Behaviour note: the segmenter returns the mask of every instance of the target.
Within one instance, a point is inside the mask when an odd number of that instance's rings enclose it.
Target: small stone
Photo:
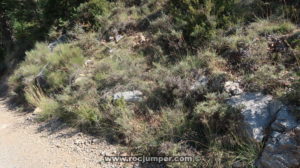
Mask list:
[[[109,37],[109,41],[115,40],[114,39],[114,37],[110,36]]]
[[[75,140],[74,144],[77,145],[83,144],[84,143],[80,140],[78,139],[76,140]]]
[[[86,60],[84,65],[87,67],[90,67],[95,63],[91,60]]]
[[[226,92],[231,94],[232,95],[238,95],[242,93],[243,93],[243,91],[240,87],[239,83],[231,81],[227,81],[226,83],[225,81],[224,88]]]
[[[194,90],[199,88],[200,87],[206,86],[208,83],[208,78],[205,76],[200,76],[197,80],[190,88],[190,90]]]
[[[118,34],[118,35],[115,36],[115,42],[119,42],[124,36]]]
[[[96,144],[100,143],[100,140],[98,139],[93,139],[92,142],[92,144]]]
[[[146,41],[146,39],[144,35],[143,34],[139,34],[139,42],[142,43]]]
[[[109,49],[108,51],[110,54],[114,52],[114,49]]]
[[[106,152],[102,151],[100,152],[100,156],[106,156]]]

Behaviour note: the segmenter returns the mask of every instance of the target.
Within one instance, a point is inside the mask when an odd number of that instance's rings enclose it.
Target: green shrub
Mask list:
[[[38,43],[35,49],[28,52],[25,61],[20,64],[20,66],[10,78],[9,83],[11,84],[12,90],[20,94],[23,92],[17,89],[22,88],[29,86],[36,85],[35,80],[40,74],[40,76],[48,87],[42,88],[48,94],[59,91],[68,85],[72,74],[82,66],[84,61],[84,57],[83,57],[80,49],[67,44],[57,46],[53,52],[50,51],[46,44]]]
[[[47,77],[48,84],[53,88],[60,88],[66,86],[67,83],[69,82],[68,75],[66,72],[52,72],[48,74]]]
[[[76,20],[77,20],[82,24],[84,24],[85,28],[88,29],[92,29],[96,30],[100,27],[102,26],[98,19],[98,17],[104,16],[108,14],[109,12],[109,2],[106,0],[88,0],[90,1],[81,4],[77,9],[75,16]]]
[[[83,103],[79,103],[78,107],[74,110],[74,114],[75,113],[77,117],[76,122],[79,124],[77,125],[82,125],[87,126],[92,125],[101,121],[102,117],[101,118],[101,114],[98,108],[99,107],[95,107],[89,104],[87,103],[89,102],[81,102]],[[84,103],[86,104],[83,104]]]
[[[239,117],[239,112],[219,100],[226,95],[223,95],[209,94],[205,96],[208,100],[198,103],[198,104],[195,108],[193,113],[193,117],[196,123],[197,123],[204,126],[204,130],[209,131],[207,132],[203,131],[206,137],[209,141],[211,135],[215,134],[219,134],[228,133],[227,131],[230,131],[231,127],[235,124],[237,124],[237,122],[230,123],[233,121],[232,119]]]
[[[209,5],[202,1],[181,1],[173,0],[171,1],[170,2],[170,10],[172,14],[173,15],[174,15],[177,23],[175,24],[180,25],[179,27],[183,29],[183,33],[185,38],[187,39],[189,43],[195,44],[193,45],[198,45],[211,38],[212,35],[214,34],[213,25],[210,21],[209,18],[210,11],[211,9]]]
[[[179,26],[179,28],[183,30],[184,37],[188,40],[189,43],[195,46],[202,45],[208,40],[212,38],[215,34],[215,29],[221,27],[226,27],[236,20],[234,10],[235,5],[235,1],[231,0],[230,1],[218,0],[212,0],[214,1],[206,0],[187,0],[183,1],[177,0],[171,0],[169,10],[175,18],[175,24]]]
[[[44,97],[42,97],[39,103],[39,106],[38,106],[41,110],[41,112],[38,117],[40,120],[44,120],[51,119],[52,117],[56,117],[60,116],[58,115],[61,109],[61,107],[59,103],[55,100],[50,98]]]

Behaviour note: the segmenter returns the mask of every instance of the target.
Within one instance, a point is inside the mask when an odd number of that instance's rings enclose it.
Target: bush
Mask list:
[[[206,95],[207,100],[203,102],[198,103],[193,112],[193,118],[195,123],[203,126],[203,131],[205,138],[210,139],[212,134],[219,134],[221,135],[225,133],[226,134],[234,128],[238,122],[233,122],[233,120],[239,118],[240,116],[239,112],[235,109],[224,103],[221,101],[225,101],[226,95],[218,95],[214,93],[211,93]]]
[[[13,76],[10,79],[10,84],[13,90],[19,94],[23,93],[18,88],[23,88],[28,86],[37,85],[36,80],[39,79],[43,80],[42,86],[44,91],[48,94],[60,91],[69,84],[69,80],[71,79],[71,73],[74,73],[79,68],[83,65],[84,57],[83,57],[80,49],[72,46],[68,44],[64,44],[59,46],[55,48],[54,52],[50,52],[46,44],[38,43],[35,49],[30,51],[26,53],[27,57],[26,57],[25,61],[20,64],[20,68],[15,71]],[[37,84],[40,85],[41,83]]]
[[[41,110],[41,112],[38,117],[40,120],[44,120],[51,119],[52,117],[56,117],[60,116],[58,115],[61,109],[61,107],[59,103],[53,99],[44,97],[44,98],[41,99],[39,103],[39,106],[38,106]]]
[[[205,2],[193,1],[180,1],[172,0],[174,1],[170,1],[170,11],[175,17],[175,21],[178,22],[174,24],[178,25],[183,30],[183,34],[186,40],[191,44],[195,45],[195,46],[203,44],[204,41],[209,40],[214,33],[213,27],[213,23],[210,22],[209,18],[208,18],[210,13],[208,12],[212,9],[206,9],[210,7],[211,6],[206,6]]]
[[[171,0],[169,10],[171,14],[175,17],[175,23],[177,27],[183,30],[183,34],[186,40],[191,44],[195,46],[204,45],[206,41],[212,38],[215,34],[215,29],[220,27],[225,28],[229,26],[233,22],[237,19],[234,18],[236,17],[234,12],[235,2],[231,0],[230,1],[218,0],[208,1],[210,0],[189,0],[185,1],[175,0]]]
[[[90,1],[80,4],[81,5],[77,8],[75,16],[75,19],[82,24],[83,24],[86,29],[91,29],[96,30],[100,27],[102,26],[98,19],[98,17],[102,17],[109,14],[109,2],[106,0],[90,0]]]

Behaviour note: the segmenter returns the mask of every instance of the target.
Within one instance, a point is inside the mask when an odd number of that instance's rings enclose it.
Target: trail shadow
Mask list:
[[[7,73],[0,77],[0,101],[1,101],[5,104],[7,109],[13,111],[17,112],[19,114],[24,114],[24,115],[29,113],[33,111],[33,109],[29,106],[25,104],[23,104],[17,101],[18,100],[18,96],[16,96],[10,95],[9,90],[10,89],[8,83],[8,79],[11,74]]]
[[[0,101],[5,104],[7,109],[13,111],[20,112],[19,107],[9,95],[9,88],[8,81],[7,83],[10,74],[7,73],[5,74],[4,75],[0,77]],[[25,114],[29,112],[28,110],[24,110],[23,114]]]
[[[7,81],[8,77],[6,74],[4,77],[3,75],[0,79],[0,98],[1,100],[5,99],[8,93],[9,86],[8,88]]]
[[[80,131],[79,129],[69,129],[72,128],[65,123],[65,122],[60,119],[53,119],[39,124],[39,126],[36,131],[36,133],[46,132],[49,135],[53,135],[59,133],[57,137],[56,135],[56,138],[69,138],[81,132]]]

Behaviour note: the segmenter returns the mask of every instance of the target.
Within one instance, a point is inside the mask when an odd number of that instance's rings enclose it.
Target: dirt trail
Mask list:
[[[0,168],[87,168],[91,167],[95,168],[100,167],[102,168],[107,167],[111,168],[116,167],[129,167],[129,165],[116,165],[116,164],[100,162],[104,155],[117,155],[117,149],[115,146],[108,144],[104,141],[87,136],[77,131],[69,129],[53,129],[56,131],[49,129],[47,124],[43,125],[30,122],[28,124],[28,116],[11,110],[6,105],[4,100],[0,98]],[[50,125],[57,125],[56,123]]]
[[[47,138],[43,138],[39,135],[35,133],[35,130],[28,128],[30,129],[24,127],[24,117],[14,115],[10,110],[9,111],[3,101],[0,101],[0,168],[51,168],[55,167],[59,168],[72,167],[76,167],[82,165],[86,165],[86,163],[82,160],[78,154],[73,153],[69,153],[59,148],[54,147],[49,143]]]

